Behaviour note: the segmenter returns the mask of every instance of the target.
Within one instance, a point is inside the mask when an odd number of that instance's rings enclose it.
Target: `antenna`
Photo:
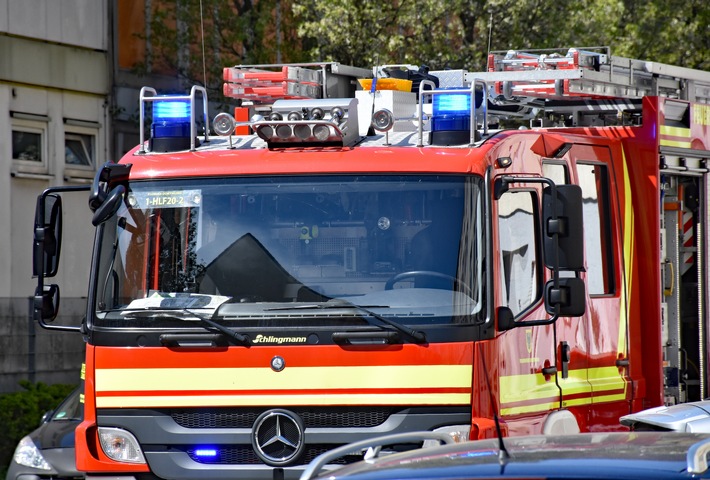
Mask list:
[[[492,24],[493,12],[491,11],[489,19],[489,24],[488,43],[488,47],[487,52],[486,59],[490,56],[492,39]],[[484,71],[486,67],[486,60],[484,60]]]
[[[199,7],[200,5],[200,19],[201,39],[202,55],[203,77],[203,84],[206,89],[207,87],[206,71],[205,48],[204,33],[203,10],[203,4],[202,0],[200,0]]]

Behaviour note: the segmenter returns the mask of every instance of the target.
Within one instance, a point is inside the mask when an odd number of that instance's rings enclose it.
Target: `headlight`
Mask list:
[[[13,459],[17,464],[42,470],[51,470],[51,467],[44,458],[34,442],[27,436],[21,439],[16,448]]]
[[[100,443],[103,450],[106,455],[113,460],[125,463],[146,463],[144,456],[136,438],[129,432],[123,429],[115,428],[99,427],[98,431]]]
[[[440,432],[445,433],[449,435],[453,438],[456,443],[460,443],[465,442],[469,440],[470,430],[470,425],[457,425],[455,426],[451,426],[441,427],[433,430],[436,432]],[[425,440],[423,444],[423,448],[437,446],[440,444],[435,440]]]

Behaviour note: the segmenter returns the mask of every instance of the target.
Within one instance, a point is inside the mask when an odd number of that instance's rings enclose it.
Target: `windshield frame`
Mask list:
[[[487,316],[485,307],[488,301],[489,292],[485,285],[489,282],[486,277],[487,247],[486,202],[483,179],[476,176],[456,174],[405,174],[387,175],[337,174],[339,175],[293,176],[286,177],[274,176],[232,177],[225,179],[215,179],[211,178],[182,180],[137,181],[131,184],[131,191],[155,188],[170,189],[182,184],[182,188],[186,190],[222,182],[241,184],[246,186],[267,181],[272,183],[287,182],[295,186],[300,179],[314,184],[320,181],[332,182],[344,179],[353,179],[389,181],[393,178],[401,180],[421,179],[439,179],[443,182],[461,183],[474,190],[475,204],[475,225],[468,228],[479,232],[476,240],[478,255],[478,305],[475,309],[475,320],[471,318],[463,324],[480,324],[486,321]],[[110,249],[106,248],[112,240],[104,241],[110,229],[117,227],[115,217],[99,227],[97,231],[90,289],[90,303],[88,310],[87,325],[88,329],[101,328],[113,329],[118,327],[101,324],[99,304],[99,292],[102,288],[101,283],[107,280],[104,269],[99,268]],[[348,301],[352,302],[356,307],[361,306],[369,309],[372,302],[359,302],[349,297]],[[314,320],[324,314],[331,318],[335,312],[325,312],[320,311],[308,316]],[[175,325],[174,327],[155,327],[161,330],[176,330],[181,331],[188,327]],[[416,328],[417,324],[398,317],[399,322]],[[376,310],[376,314],[383,315],[383,310]],[[146,326],[135,327],[128,328],[146,329]],[[444,326],[451,322],[444,322],[437,325]],[[193,329],[205,329],[196,325]],[[363,316],[361,312],[353,317]],[[333,326],[342,325],[336,322]]]

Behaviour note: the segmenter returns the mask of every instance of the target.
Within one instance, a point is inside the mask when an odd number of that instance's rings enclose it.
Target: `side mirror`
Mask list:
[[[108,195],[101,204],[95,211],[92,219],[92,223],[94,226],[98,226],[106,221],[118,211],[125,194],[126,188],[122,185],[118,185],[110,191]]]
[[[578,271],[582,270],[584,257],[583,217],[581,188],[577,185],[557,185],[554,189],[550,186],[545,187],[543,191],[543,201],[544,241],[543,245],[545,266],[550,269]]]
[[[38,312],[41,320],[46,321],[53,321],[56,317],[59,310],[60,295],[58,285],[52,284],[50,285],[43,285],[41,293],[37,288],[34,299],[34,306],[35,312]]]
[[[132,164],[118,164],[111,162],[106,162],[99,170],[95,176],[92,184],[90,188],[89,201],[89,206],[92,212],[96,212],[96,210],[104,204],[110,193],[109,185],[118,183],[125,184],[128,180],[129,174]]]
[[[81,332],[83,327],[64,325],[50,325],[45,322],[51,322],[58,316],[60,295],[59,286],[55,284],[45,285],[44,278],[57,275],[61,248],[62,228],[62,205],[61,196],[57,193],[79,192],[88,191],[89,187],[85,185],[69,185],[48,188],[38,196],[34,222],[33,262],[32,261],[33,275],[38,279],[33,301],[33,315],[43,329]]]
[[[39,195],[36,207],[34,225],[33,266],[33,276],[53,277],[57,274],[61,248],[62,226],[62,210],[61,197],[55,194]]]
[[[585,287],[584,283],[580,278],[572,277],[559,278],[557,289],[554,285],[554,280],[548,281],[544,287],[544,293],[545,307],[548,314],[563,317],[578,317],[583,315],[586,309],[585,302]]]
[[[497,308],[498,327],[499,331],[505,331],[519,326],[514,319],[514,315],[512,311],[509,307],[505,306],[501,306]]]

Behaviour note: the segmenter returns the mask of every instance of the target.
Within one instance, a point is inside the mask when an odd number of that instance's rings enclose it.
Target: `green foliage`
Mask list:
[[[701,69],[710,69],[710,60],[706,54],[710,46],[710,4],[705,0],[573,0],[566,2],[550,0],[454,0],[447,2],[432,0],[397,0],[390,2],[367,0],[333,0],[325,3],[315,0],[294,1],[293,10],[304,46],[313,58],[319,60],[333,60],[360,66],[390,63],[428,64],[433,68],[464,68],[474,71],[485,67],[486,54],[489,50],[530,49],[609,46],[612,54]]]
[[[47,412],[56,408],[59,404],[77,385],[60,384],[48,385],[41,383],[31,383],[23,380],[20,384],[24,390],[18,392],[0,395],[0,439],[0,469],[6,469],[10,462],[18,441],[33,430],[40,424],[42,416]]]
[[[710,47],[710,3],[703,0],[668,0],[651,2],[630,1],[624,2],[626,6],[624,20],[619,23],[620,45],[616,53],[620,55],[710,71],[710,59],[707,54]]]
[[[710,1],[698,0],[516,0],[343,0],[161,0],[153,2],[152,20],[143,36],[151,46],[146,63],[135,66],[137,71],[177,75],[187,88],[194,83],[207,86],[209,98],[222,102],[222,68],[230,65],[330,61],[368,68],[376,64],[424,64],[433,69],[462,68],[472,71],[485,69],[488,51],[608,46],[613,55],[710,70]]]
[[[155,3],[150,23],[145,33],[138,36],[147,39],[151,46],[150,54],[145,63],[135,65],[136,72],[176,74],[187,88],[194,84],[206,86],[210,99],[217,100],[222,98],[222,72],[224,67],[241,64],[252,64],[299,61],[300,44],[294,30],[289,29],[294,23],[289,3],[278,0],[163,0]]]
[[[472,52],[465,33],[464,23],[458,15],[463,9],[463,1],[441,2],[437,0],[425,0],[393,2],[377,2],[369,0],[335,0],[326,2],[307,0],[294,3],[293,13],[298,21],[298,34],[306,40],[305,45],[310,56],[316,61],[334,61],[359,66],[370,66],[375,64],[420,63],[441,68],[461,63],[461,59],[470,56]]]

